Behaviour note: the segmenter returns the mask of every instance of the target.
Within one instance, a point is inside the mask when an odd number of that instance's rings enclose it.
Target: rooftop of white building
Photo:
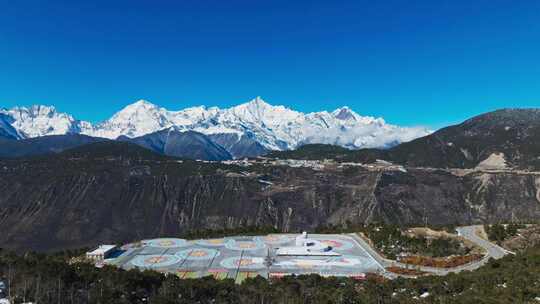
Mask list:
[[[92,251],[87,253],[87,254],[92,255],[97,255],[104,254],[108,252],[116,247],[116,245],[100,245],[100,246]]]

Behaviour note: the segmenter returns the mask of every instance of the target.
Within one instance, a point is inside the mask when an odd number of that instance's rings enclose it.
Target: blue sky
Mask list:
[[[50,104],[81,119],[100,122],[127,104],[143,98],[172,110],[200,104],[225,107],[240,103],[259,95],[272,104],[283,104],[300,111],[332,110],[346,104],[362,115],[383,116],[388,122],[404,125],[425,125],[435,128],[460,121],[476,114],[502,107],[540,107],[540,21],[540,1],[443,1],[390,1],[301,1],[176,0],[172,1],[76,1],[0,0],[0,107],[36,104]]]

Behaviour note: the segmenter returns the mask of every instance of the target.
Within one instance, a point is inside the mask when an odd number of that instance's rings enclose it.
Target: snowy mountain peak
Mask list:
[[[359,115],[357,114],[348,107],[346,106],[344,106],[332,112],[332,115],[336,118],[342,120],[354,120],[356,121]]]
[[[15,107],[9,110],[4,110],[3,113],[11,118],[11,125],[22,138],[35,137],[50,135],[55,135],[73,133],[79,133],[82,129],[86,128],[88,123],[75,120],[71,115],[64,113],[59,113],[54,106],[34,105],[28,108],[26,107]]]
[[[270,104],[265,101],[259,96],[256,97],[248,102],[246,103],[248,104],[257,107],[267,107],[271,106]]]
[[[424,128],[405,128],[385,123],[384,119],[359,115],[347,107],[342,107],[330,113],[326,111],[305,114],[283,106],[275,106],[268,103],[259,96],[247,102],[227,109],[201,106],[187,108],[177,111],[170,111],[145,100],[140,100],[123,108],[106,121],[94,125],[88,122],[76,120],[71,115],[57,112],[53,106],[34,106],[30,108],[16,108],[9,110],[0,110],[0,114],[4,114],[4,128],[14,135],[14,130],[23,138],[56,134],[77,133],[93,136],[115,139],[120,136],[137,137],[163,130],[194,131],[208,135],[229,135],[237,140],[247,137],[266,149],[273,150],[293,149],[303,144],[316,143],[334,144],[350,148],[385,147],[429,134],[431,132]]]
[[[96,126],[91,135],[108,138],[116,138],[122,135],[130,137],[135,137],[140,136],[170,127],[172,125],[167,117],[168,111],[153,104],[145,100],[139,100],[125,107],[121,110],[113,115],[110,119]]]
[[[53,117],[57,112],[55,107],[53,106],[41,105],[33,105],[28,108],[26,107],[16,107],[11,110],[15,113],[21,113],[18,115],[26,115],[30,117],[36,118],[42,116]]]
[[[156,108],[158,107],[154,104],[146,100],[142,99],[141,99],[126,107],[137,107],[152,108]]]
[[[158,106],[147,101],[141,99],[132,104],[128,105],[114,115],[128,116],[131,115],[136,115],[137,113],[141,113],[147,111],[154,111],[160,108]]]
[[[257,97],[245,103],[236,106],[230,109],[247,110],[253,112],[259,112],[268,109],[275,108],[272,105],[264,101],[261,97],[257,96]]]
[[[223,110],[218,119],[229,124],[240,123],[251,130],[257,130],[259,133],[264,132],[272,132],[288,122],[295,121],[301,116],[301,113],[292,110],[283,106],[274,106],[266,102],[262,98],[258,97],[248,102],[228,109]]]

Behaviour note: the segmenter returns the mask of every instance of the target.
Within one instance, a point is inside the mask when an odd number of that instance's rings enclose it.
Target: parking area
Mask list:
[[[265,236],[243,236],[189,241],[175,238],[164,238],[148,240],[122,246],[123,253],[107,262],[126,269],[150,269],[162,272],[174,273],[182,278],[197,278],[207,276],[213,276],[218,279],[231,278],[239,282],[247,278],[259,275],[266,278],[283,276],[291,274],[306,274],[315,273],[325,276],[339,276],[362,277],[365,273],[382,271],[379,265],[355,239],[345,235],[312,235],[308,236],[332,247],[341,256],[275,256],[276,249],[283,246],[293,246],[296,235],[288,234],[273,234]]]

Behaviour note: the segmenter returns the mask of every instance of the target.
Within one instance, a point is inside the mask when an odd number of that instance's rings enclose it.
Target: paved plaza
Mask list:
[[[383,271],[381,267],[356,240],[348,236],[342,235],[324,235],[310,234],[309,237],[332,247],[333,251],[342,255],[333,257],[323,256],[276,256],[275,251],[282,246],[293,246],[297,235],[287,234],[274,234],[265,236],[247,236],[188,241],[175,238],[164,238],[148,240],[144,240],[138,243],[128,244],[122,247],[123,253],[117,257],[107,262],[126,269],[150,269],[162,272],[174,273],[182,278],[198,278],[206,276],[213,276],[219,279],[231,278],[239,282],[247,278],[259,275],[266,278],[271,277],[278,277],[291,274],[306,274],[315,273],[325,276],[339,276],[362,277],[365,273]]]

